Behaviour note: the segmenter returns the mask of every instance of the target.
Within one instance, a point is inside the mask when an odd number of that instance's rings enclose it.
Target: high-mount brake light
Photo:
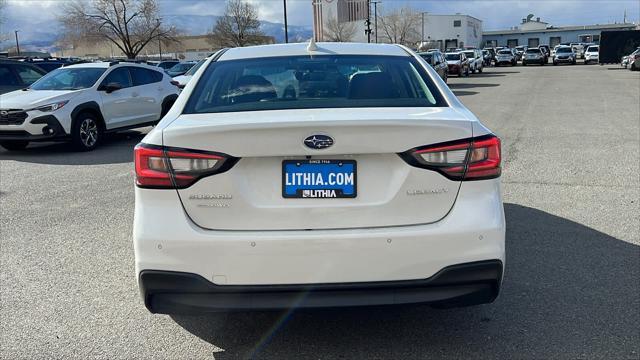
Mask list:
[[[224,154],[173,148],[144,144],[140,143],[134,149],[136,179],[136,186],[144,188],[168,189],[189,187],[201,178],[227,171],[236,163],[238,159]]]
[[[499,177],[501,173],[501,146],[500,139],[494,135],[486,135],[484,136],[425,146],[402,153],[400,156],[411,165],[437,171],[452,180],[479,180]]]

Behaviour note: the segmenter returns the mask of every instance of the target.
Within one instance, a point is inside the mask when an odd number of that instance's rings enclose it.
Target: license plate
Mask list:
[[[283,161],[282,169],[282,196],[285,198],[355,198],[357,194],[357,172],[356,161],[352,160],[331,160],[320,159],[316,160],[287,160]]]

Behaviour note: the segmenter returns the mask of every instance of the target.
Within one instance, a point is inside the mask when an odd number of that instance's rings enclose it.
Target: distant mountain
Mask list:
[[[13,18],[8,20],[4,28],[17,28],[21,29],[19,33],[20,43],[21,49],[25,50],[51,51],[55,50],[54,44],[59,35],[59,24],[55,21],[48,20],[40,22],[34,21],[27,27],[12,23]],[[199,35],[211,32],[219,16],[193,15],[177,15],[168,17],[164,20],[170,25],[174,25],[186,35]],[[289,25],[288,29],[289,41],[294,42],[306,41],[312,37],[313,32],[311,26],[303,26]],[[277,42],[284,42],[284,25],[280,23],[261,21],[261,29],[266,35],[273,36]],[[0,43],[0,49],[7,48],[15,46],[15,41],[13,36],[7,36],[5,41]],[[47,32],[40,29],[48,29]]]
[[[182,31],[187,35],[195,35],[206,34],[212,30],[219,17],[212,15],[177,15],[166,18],[168,25],[173,25]],[[312,37],[313,31],[311,26],[305,26],[289,25],[288,28],[289,41],[305,41]],[[261,29],[266,35],[273,36],[277,42],[284,42],[284,25],[281,23],[276,23],[265,21],[261,21]]]

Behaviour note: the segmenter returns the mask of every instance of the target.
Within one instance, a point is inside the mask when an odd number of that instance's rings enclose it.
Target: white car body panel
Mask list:
[[[192,77],[192,75],[180,75],[182,76],[177,76],[173,78],[173,80],[178,82],[179,86],[183,87],[186,86],[186,85]]]

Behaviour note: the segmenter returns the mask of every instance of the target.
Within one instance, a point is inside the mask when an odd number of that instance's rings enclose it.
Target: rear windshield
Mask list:
[[[464,52],[468,58],[474,58],[475,56],[475,52],[471,51],[466,51]]]
[[[571,53],[572,51],[572,49],[570,48],[559,48],[555,51],[558,53]]]
[[[540,53],[541,51],[541,50],[537,48],[533,48],[531,49],[527,49],[526,53]]]
[[[501,50],[497,53],[500,54],[512,54],[511,50]]]
[[[598,52],[599,50],[597,46],[591,46],[593,47],[589,47],[587,50],[587,52]]]
[[[440,94],[422,66],[411,57],[378,56],[324,55],[322,56],[302,56],[259,58],[215,62],[210,64],[199,80],[185,107],[184,113],[205,113],[314,108],[381,107],[423,107],[446,106]]]
[[[460,60],[460,54],[449,53],[445,55],[446,60]]]

